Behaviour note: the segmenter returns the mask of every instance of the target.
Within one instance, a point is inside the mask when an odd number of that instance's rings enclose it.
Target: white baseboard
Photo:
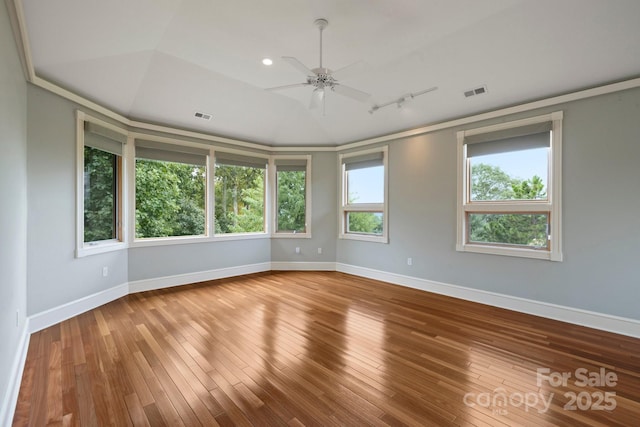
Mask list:
[[[640,338],[640,321],[596,312],[517,297],[409,276],[341,263],[325,262],[266,262],[255,264],[224,268],[206,271],[129,282],[31,316],[28,323],[28,333],[33,333],[131,293],[153,290],[205,281],[275,270],[308,271],[337,271],[449,296],[498,307],[602,330],[634,337]]]
[[[170,287],[200,282],[225,278],[268,271],[271,271],[271,262],[262,263],[217,269],[199,272],[168,276],[157,278],[134,281],[129,283],[128,293],[134,293],[165,288]]]
[[[596,312],[538,301],[486,291],[454,285],[362,267],[339,263],[336,263],[336,271],[342,272],[444,295],[543,317],[606,331],[633,337],[640,338],[640,321]]]
[[[573,324],[629,336],[631,337],[640,338],[640,321],[596,312],[539,301],[454,285],[432,281],[415,277],[346,264],[336,263],[336,271],[382,281],[425,291],[512,310]]]
[[[0,426],[8,426],[12,425],[18,397],[30,339],[29,324],[29,318],[27,318],[24,323],[12,365],[11,365],[9,381],[5,396],[0,405]]]
[[[271,262],[271,270],[280,271],[336,271],[336,262]]]
[[[126,283],[93,294],[34,315],[30,316],[30,333],[36,332],[58,323],[105,304],[128,294],[128,284]]]

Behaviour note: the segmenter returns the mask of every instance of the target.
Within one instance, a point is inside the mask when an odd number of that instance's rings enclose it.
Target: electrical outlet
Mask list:
[[[106,266],[104,266],[102,270],[102,275],[103,277],[107,277],[108,275],[108,267]]]
[[[295,253],[298,254],[302,253],[301,252],[300,247],[296,247],[295,249]]]
[[[408,266],[412,266],[412,258],[410,257],[408,258],[407,259],[407,264]]]
[[[320,246],[317,250],[318,255],[319,254],[322,254],[322,249]]]

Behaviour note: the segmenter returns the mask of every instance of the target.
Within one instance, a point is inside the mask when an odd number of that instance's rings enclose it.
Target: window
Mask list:
[[[547,259],[561,261],[560,202],[562,112],[551,114],[513,122],[458,132],[459,163],[458,250]]]
[[[215,171],[215,234],[266,233],[265,206],[265,186],[267,158],[250,156],[227,152],[216,152]]]
[[[310,237],[310,198],[308,194],[310,185],[309,179],[310,173],[310,156],[299,157],[281,156],[274,159],[275,171],[275,201],[274,228],[276,237]]]
[[[84,114],[78,114],[79,136],[79,142],[78,162],[82,170],[80,182],[82,188],[79,192],[78,205],[82,214],[82,221],[79,221],[77,255],[81,256],[91,253],[97,253],[113,249],[123,242],[123,147],[127,139],[126,132],[105,123],[103,125],[86,120]]]
[[[387,146],[378,149],[340,155],[341,185],[340,238],[374,241],[387,243],[388,238],[386,194],[387,190]]]
[[[193,146],[181,145],[148,140],[136,140],[135,153],[135,235],[136,239],[187,236],[204,236],[208,234],[206,201],[207,185],[207,161],[209,150]]]

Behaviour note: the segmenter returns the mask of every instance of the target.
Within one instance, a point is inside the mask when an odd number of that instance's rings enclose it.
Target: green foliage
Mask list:
[[[497,243],[513,245],[520,245],[538,247],[545,246],[547,241],[547,218],[545,214],[470,214],[471,228],[471,240],[476,242]]]
[[[91,147],[84,147],[84,242],[92,242],[116,238],[116,186],[117,156],[113,154]]]
[[[378,235],[382,235],[383,231],[383,212],[349,212],[347,218],[347,232],[354,233]],[[349,191],[348,198],[349,204],[356,204],[359,199],[358,193],[353,191]]]
[[[354,233],[382,235],[383,229],[383,214],[378,212],[348,212],[348,231]]]
[[[306,219],[305,217],[306,207],[305,192],[306,178],[305,180],[306,173],[303,171],[278,171],[277,176],[277,197],[278,201],[277,208],[277,231],[284,231],[304,232]]]
[[[264,231],[264,180],[265,170],[260,168],[216,164],[215,169],[215,233],[233,233],[260,232]]]
[[[531,214],[525,213],[503,214],[478,214],[474,213],[469,215],[470,229],[470,241],[475,242],[495,243],[513,245],[520,245],[537,247],[546,246],[547,242],[547,231],[548,219],[546,214]],[[473,201],[492,200],[533,200],[546,198],[546,191],[541,178],[535,175],[529,179],[519,179],[510,176],[498,167],[482,164],[473,165],[471,172],[471,197]]]
[[[205,235],[205,177],[204,169],[198,166],[179,163],[136,159],[136,237],[140,238],[195,235]]]
[[[475,201],[480,200],[506,200],[513,199],[512,183],[513,179],[500,168],[482,163],[473,165],[471,172],[471,200]]]

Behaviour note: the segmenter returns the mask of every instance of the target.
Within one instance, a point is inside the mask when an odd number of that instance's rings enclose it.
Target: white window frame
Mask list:
[[[212,240],[217,241],[240,240],[266,238],[271,238],[270,228],[272,211],[271,207],[272,201],[270,187],[271,183],[270,174],[270,156],[265,154],[248,151],[231,149],[218,149],[212,150],[210,159],[211,171],[209,175],[211,178],[211,212],[210,216],[211,222],[211,232]],[[265,160],[264,204],[263,210],[264,214],[264,231],[260,232],[234,233],[215,234],[215,163],[216,165],[215,154],[219,152],[238,155],[246,157],[260,158]]]
[[[84,159],[85,137],[85,122],[93,123],[99,126],[120,134],[126,137],[128,134],[127,130],[118,127],[77,110],[76,115],[76,206],[76,247],[75,254],[77,258],[124,249],[128,246],[128,225],[127,214],[128,210],[127,185],[127,158],[126,154],[127,144],[123,144],[123,152],[121,156],[120,181],[118,199],[119,200],[117,217],[120,222],[117,226],[118,230],[118,238],[93,242],[84,242]]]
[[[213,221],[212,217],[213,207],[212,201],[213,193],[213,173],[212,169],[213,149],[210,145],[141,133],[132,132],[129,137],[130,141],[127,145],[126,158],[131,159],[125,174],[132,178],[128,180],[129,207],[131,207],[127,212],[129,220],[129,241],[131,247],[140,247],[195,243],[212,240],[213,230]],[[196,148],[209,151],[206,162],[206,174],[207,178],[205,190],[205,235],[193,236],[171,236],[140,238],[135,237],[136,194],[135,189],[136,177],[136,156],[135,152],[136,140],[153,141],[166,144]]]
[[[269,179],[269,192],[272,196],[271,211],[271,237],[276,238],[312,238],[311,227],[312,222],[311,217],[312,208],[311,185],[312,155],[276,155],[271,157],[269,165],[270,174]],[[278,232],[277,225],[278,219],[277,215],[278,209],[277,174],[277,160],[306,160],[305,181],[305,232],[301,233],[287,232]]]
[[[366,241],[371,242],[388,243],[388,174],[388,146],[384,146],[372,149],[339,154],[338,159],[339,181],[340,185],[339,192],[339,233],[338,238],[341,239]],[[344,160],[352,157],[361,156],[374,153],[382,153],[382,158],[384,170],[384,199],[383,203],[348,203],[348,195],[346,173]],[[348,233],[346,217],[349,212],[383,212],[383,231],[382,235],[373,235],[353,233]]]
[[[457,234],[456,251],[542,259],[557,261],[562,261],[562,230],[561,225],[562,219],[561,198],[562,160],[562,123],[563,115],[562,110],[540,116],[462,131],[457,132],[458,150],[458,158],[457,173],[458,179]],[[547,188],[547,200],[535,200],[491,201],[471,202],[470,197],[470,172],[468,163],[466,137],[527,126],[550,121],[552,125],[548,168],[549,172]],[[498,213],[548,213],[550,222],[549,233],[550,238],[548,250],[543,250],[468,242],[467,212]]]

